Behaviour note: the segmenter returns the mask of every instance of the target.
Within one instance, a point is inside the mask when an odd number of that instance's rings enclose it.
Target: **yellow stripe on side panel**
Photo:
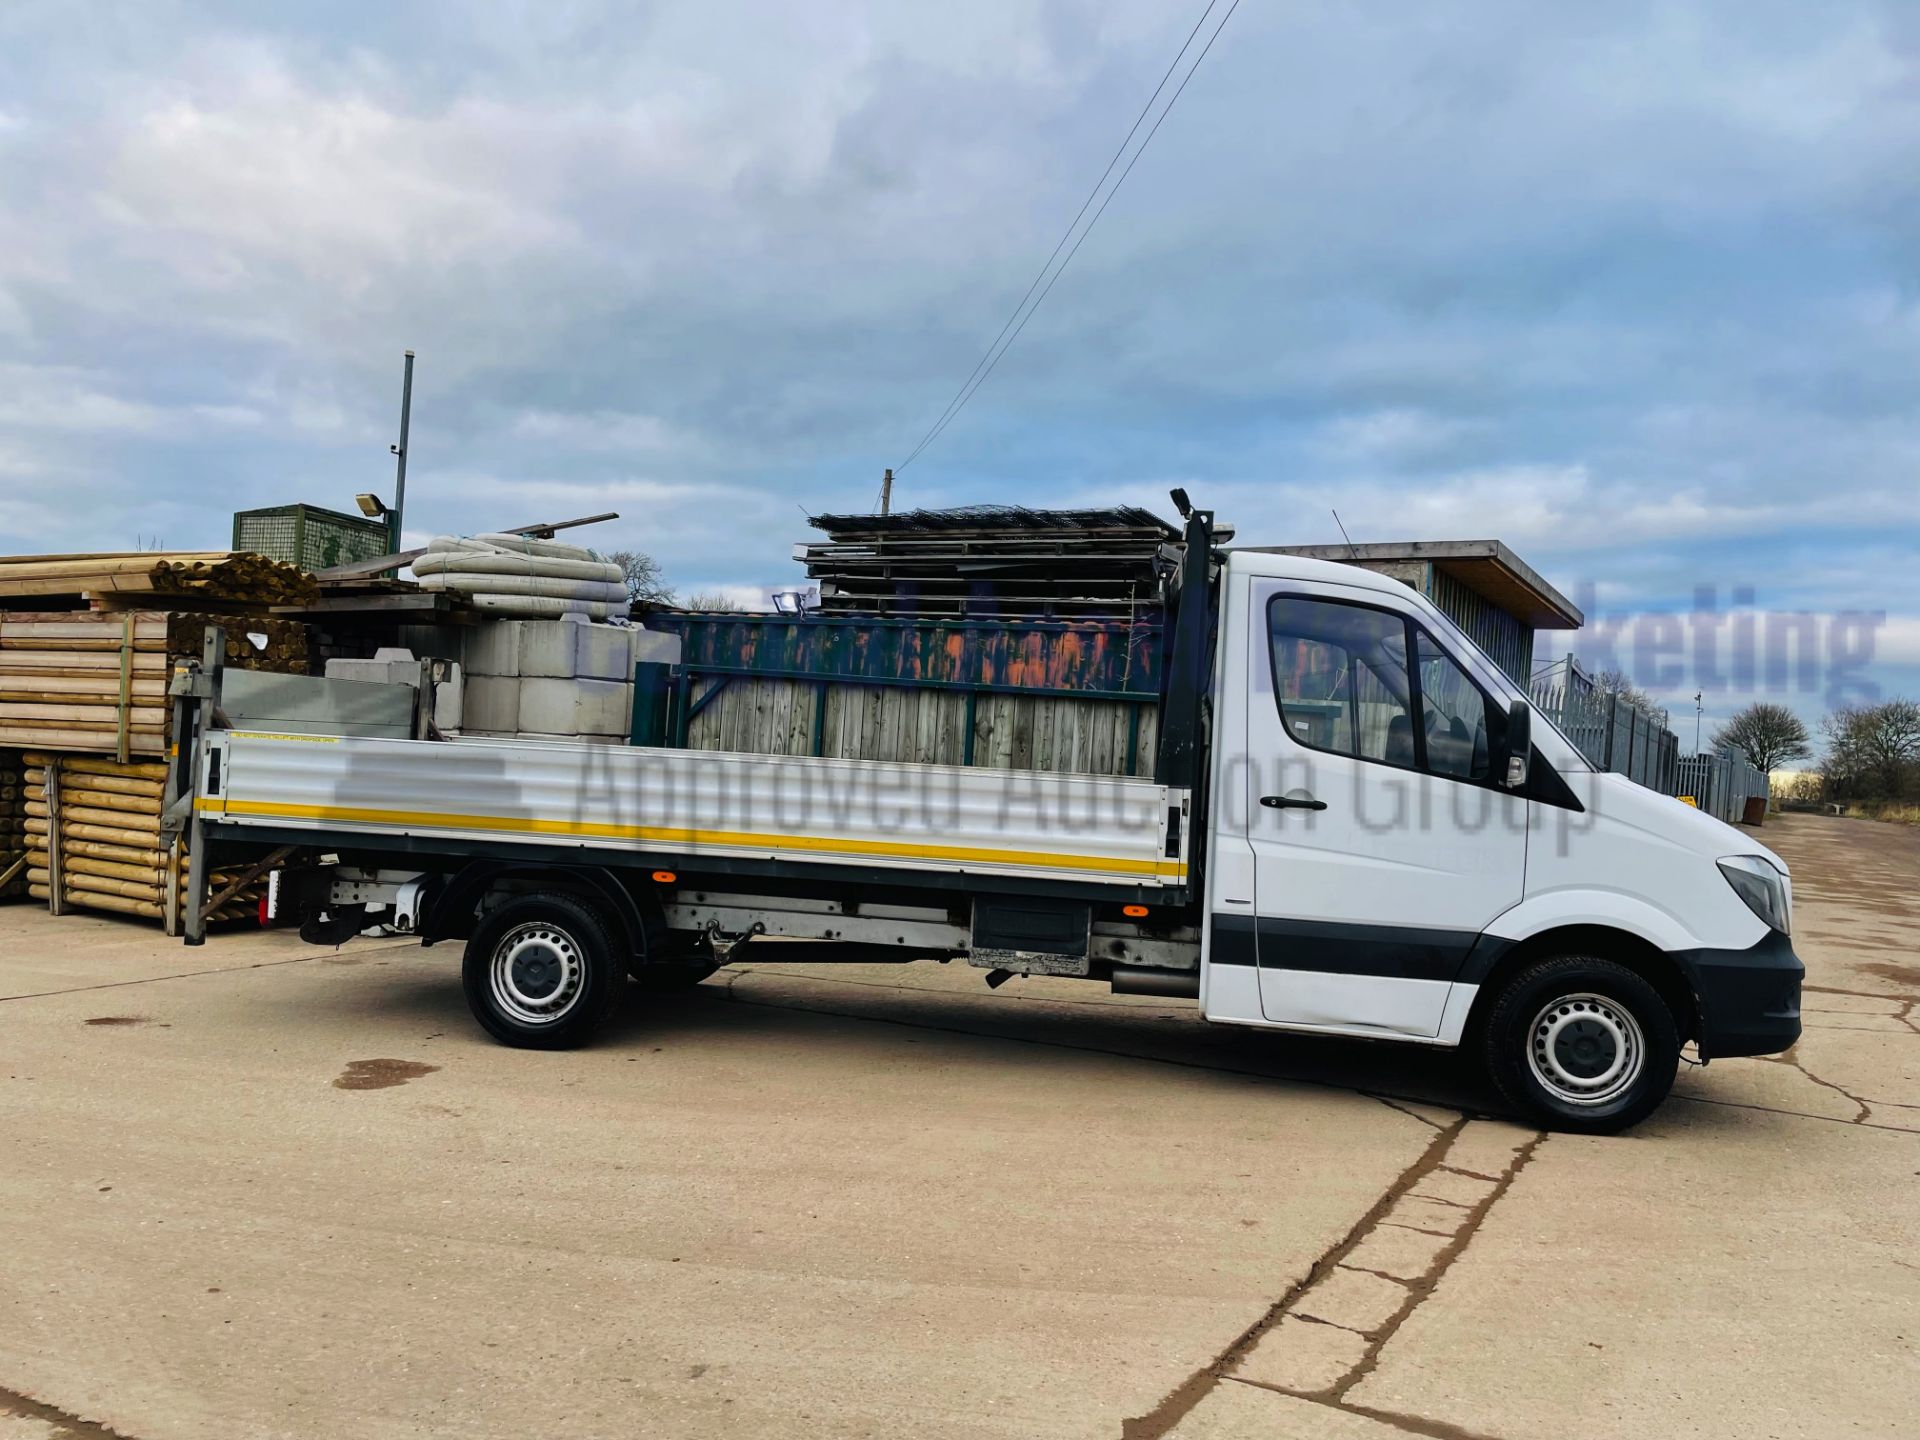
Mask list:
[[[1012,851],[854,839],[602,824],[530,818],[396,811],[358,807],[302,805],[202,798],[196,800],[196,808],[215,814],[238,814],[384,825],[503,831],[526,834],[777,850],[800,850],[825,854],[866,855],[881,858],[943,860],[1185,879],[1186,867],[1182,862]]]

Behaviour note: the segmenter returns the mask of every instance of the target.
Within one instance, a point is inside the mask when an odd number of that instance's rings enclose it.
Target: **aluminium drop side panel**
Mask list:
[[[577,845],[586,853],[644,849],[678,855],[774,860],[1152,887],[1185,886],[1189,827],[1183,814],[1174,855],[1168,856],[1168,811],[1187,807],[1187,793],[1142,779],[647,748],[465,739],[451,743],[232,731],[218,736],[222,772],[217,792],[203,790],[197,804],[207,819],[227,827],[314,831],[317,835],[394,836]]]

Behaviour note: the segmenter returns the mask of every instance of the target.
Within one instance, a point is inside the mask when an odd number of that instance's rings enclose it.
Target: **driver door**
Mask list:
[[[1274,1024],[1433,1039],[1440,1034],[1454,977],[1485,925],[1523,897],[1528,800],[1495,783],[1506,712],[1420,622],[1417,611],[1392,607],[1378,591],[1288,580],[1255,580],[1248,660],[1249,834],[1254,855],[1257,956],[1262,1012]]]

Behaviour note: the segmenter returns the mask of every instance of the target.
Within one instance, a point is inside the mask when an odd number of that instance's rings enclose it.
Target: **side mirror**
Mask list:
[[[1531,750],[1531,710],[1526,701],[1516,699],[1511,702],[1507,722],[1505,751],[1507,756],[1504,783],[1508,789],[1519,789],[1527,783]]]

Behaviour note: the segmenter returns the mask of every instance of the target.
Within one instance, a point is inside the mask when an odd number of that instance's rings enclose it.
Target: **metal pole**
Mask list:
[[[1695,754],[1700,753],[1701,720],[1703,713],[1703,692],[1696,692],[1696,739]]]
[[[889,468],[884,471],[880,500],[879,514],[884,515],[890,514],[890,505],[894,471]]]
[[[409,441],[411,394],[415,354],[409,349],[404,352],[403,390],[399,444],[389,448],[396,457],[396,490],[394,504],[388,518],[390,529],[390,553],[398,553],[401,549],[401,534],[404,508],[407,460]]]

